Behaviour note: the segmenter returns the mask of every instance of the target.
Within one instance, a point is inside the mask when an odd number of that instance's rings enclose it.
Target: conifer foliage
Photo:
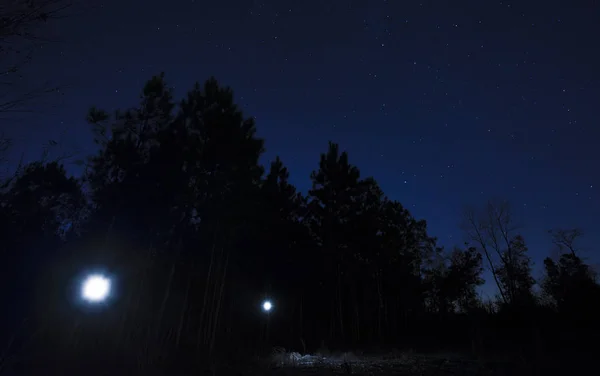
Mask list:
[[[90,109],[87,118],[99,150],[87,162],[86,172],[82,178],[71,178],[59,163],[33,163],[18,170],[15,176],[3,182],[0,198],[0,215],[3,244],[2,289],[15,299],[12,324],[20,317],[29,317],[38,333],[28,356],[45,358],[107,362],[107,355],[138,368],[215,359],[232,347],[251,350],[266,342],[307,351],[325,343],[333,347],[367,347],[376,344],[397,347],[470,343],[476,318],[507,315],[527,316],[536,306],[574,321],[590,297],[598,296],[599,288],[592,270],[572,251],[545,261],[546,277],[540,283],[546,299],[536,296],[525,238],[512,229],[508,207],[489,204],[481,217],[470,211],[466,223],[472,243],[447,253],[428,232],[426,221],[414,217],[400,202],[388,198],[373,178],[363,177],[346,152],[332,141],[315,162],[311,189],[304,195],[289,182],[290,173],[279,156],[265,168],[259,163],[265,142],[257,136],[254,118],[245,116],[235,103],[233,92],[213,78],[195,86],[177,103],[163,73],[147,81],[136,106],[126,109]],[[118,277],[118,294],[99,312],[91,312],[73,301],[69,281],[90,265],[100,265]],[[484,268],[489,268],[500,293],[494,309],[477,297]],[[258,309],[264,296],[273,300],[275,310],[268,317]],[[38,275],[33,281],[24,276]]]

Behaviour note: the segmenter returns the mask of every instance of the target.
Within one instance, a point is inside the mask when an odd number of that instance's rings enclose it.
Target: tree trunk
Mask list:
[[[331,342],[334,338],[334,334],[336,325],[335,315],[336,317],[336,308],[335,299],[331,299],[330,314],[330,323],[329,327],[330,335],[330,340]]]
[[[215,260],[215,253],[217,237],[218,223],[214,234],[210,260],[206,279],[203,298],[203,302],[200,315],[199,324],[197,335],[197,349],[199,349],[201,343],[204,343],[205,339],[201,337],[203,337],[203,331],[205,324],[205,319],[207,308],[209,290],[212,280],[213,269]]]
[[[355,342],[356,346],[360,341],[360,333],[361,327],[360,323],[359,306],[359,300],[358,293],[355,287],[354,295],[353,293],[354,299],[353,305],[354,311],[354,321],[355,323],[353,329],[353,338]]]
[[[340,338],[343,342],[344,338],[344,333],[343,310],[343,295],[341,279],[341,268],[339,263],[338,262],[337,279],[337,284],[338,306],[338,313],[340,333]]]
[[[301,293],[300,295],[300,299],[299,320],[299,331],[300,341],[302,345],[303,349],[303,355],[306,354],[306,346],[304,341],[303,338],[304,331],[303,330],[303,297]]]
[[[382,290],[381,273],[378,271],[376,274],[376,281],[378,297],[377,323],[378,339],[381,343],[382,340],[383,334],[382,328],[383,314],[383,303]]]
[[[505,292],[498,278],[497,272],[487,248],[483,242],[480,242],[480,244],[488,261],[489,266],[496,285],[498,289],[504,303],[508,303],[508,300]]]
[[[179,324],[176,337],[176,347],[179,347],[181,336],[183,329],[186,315],[188,307],[189,296],[190,292],[193,273],[193,268],[192,271],[188,272],[188,276],[187,281],[183,306],[180,316]]]
[[[220,282],[219,290],[214,317],[212,328],[210,345],[209,350],[209,354],[212,354],[214,349],[217,330],[219,319],[220,310],[223,298],[223,292],[226,281],[227,272],[228,268],[229,256],[228,250],[226,253],[224,265],[222,275]]]
[[[173,262],[170,271],[168,280],[167,285],[160,308],[156,324],[156,334],[158,338],[160,334],[161,325],[168,300],[170,296],[171,288],[174,277],[175,271],[175,262]]]

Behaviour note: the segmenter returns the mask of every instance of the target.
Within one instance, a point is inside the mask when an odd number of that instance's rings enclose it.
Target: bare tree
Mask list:
[[[533,282],[528,274],[529,268],[529,260],[524,253],[526,249],[522,237],[518,234],[509,203],[505,201],[489,201],[484,210],[479,211],[471,209],[466,211],[464,227],[469,240],[475,243],[487,261],[489,267],[504,303],[513,303],[521,291],[523,285],[529,285]]]
[[[579,238],[583,236],[583,232],[579,229],[575,228],[573,229],[552,229],[548,231],[552,238],[553,243],[556,245],[561,253],[565,252],[565,251],[576,257],[579,250],[575,247],[575,243]]]
[[[24,69],[31,62],[34,50],[44,43],[49,41],[44,35],[43,26],[49,21],[65,17],[65,12],[73,3],[69,0],[3,0],[0,5],[0,113],[30,112],[27,105],[43,96],[58,91],[58,87],[43,84],[33,88],[24,83]]]

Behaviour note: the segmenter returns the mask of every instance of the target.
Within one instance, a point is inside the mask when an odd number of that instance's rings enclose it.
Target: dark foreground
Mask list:
[[[286,352],[278,351],[268,356],[240,361],[225,360],[209,362],[201,362],[194,367],[181,367],[196,370],[192,371],[173,370],[169,367],[164,368],[156,364],[147,364],[130,367],[115,367],[113,362],[106,362],[101,365],[91,366],[85,362],[71,362],[63,363],[58,367],[38,367],[27,370],[9,367],[0,368],[0,376],[9,375],[46,376],[56,374],[99,376],[121,374],[152,376],[189,376],[193,375],[228,376],[316,376],[339,375],[380,376],[433,376],[456,375],[472,376],[477,375],[517,376],[534,375],[578,375],[589,374],[594,369],[593,358],[589,356],[557,356],[546,356],[537,360],[527,360],[519,356],[478,358],[473,356],[450,353],[421,354],[410,351],[404,352],[397,351],[382,355],[373,355],[346,353],[319,355],[304,355],[294,352]]]
[[[410,352],[401,352],[384,355],[363,355],[359,356],[349,353],[330,356],[302,355],[295,353],[283,353],[272,355],[268,362],[263,362],[252,370],[248,369],[244,371],[224,368],[220,370],[224,374],[249,375],[313,376],[330,375],[342,375],[387,376],[396,375],[400,376],[433,375],[437,376],[448,375],[511,375],[515,376],[528,375],[554,375],[577,374],[591,369],[579,361],[563,361],[556,359],[546,359],[535,362],[522,359],[497,358],[480,359],[454,354],[418,354]]]

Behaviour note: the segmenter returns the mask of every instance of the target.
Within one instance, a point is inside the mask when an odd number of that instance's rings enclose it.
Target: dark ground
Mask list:
[[[385,376],[396,375],[400,376],[433,375],[437,376],[448,375],[516,375],[577,375],[591,372],[592,368],[581,359],[562,360],[556,357],[552,358],[547,357],[539,360],[527,360],[516,357],[494,357],[479,358],[467,355],[455,354],[450,353],[420,354],[409,351],[393,351],[385,355],[358,355],[351,353],[324,356],[320,355],[307,355],[303,356],[297,353],[274,353],[268,359],[263,359],[253,367],[243,370],[227,366],[220,367],[220,371],[224,374],[251,375],[298,376],[346,375]]]
[[[548,357],[535,361],[521,359],[514,357],[479,358],[468,355],[449,353],[434,353],[426,354],[409,351],[392,351],[384,355],[344,353],[321,355],[303,355],[293,352],[274,351],[272,355],[243,360],[218,361],[215,365],[197,368],[196,371],[184,371],[164,370],[145,363],[143,369],[119,369],[119,367],[77,367],[73,369],[64,364],[58,368],[61,372],[56,372],[49,369],[24,372],[14,369],[0,369],[1,376],[31,375],[48,375],[52,374],[98,376],[122,374],[152,376],[186,376],[190,375],[233,376],[325,376],[329,375],[398,376],[492,375],[503,376],[548,375],[566,375],[571,376],[593,374],[592,357],[578,358],[573,356],[561,358],[557,357]]]

